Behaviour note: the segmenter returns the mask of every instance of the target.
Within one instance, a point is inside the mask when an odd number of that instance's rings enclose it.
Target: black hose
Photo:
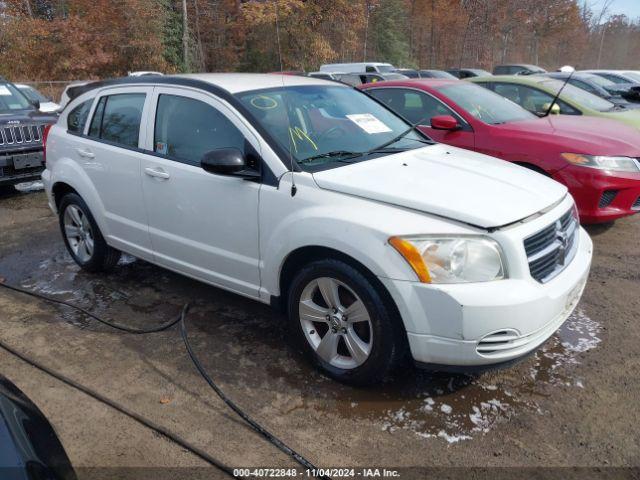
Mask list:
[[[146,427],[160,434],[189,451],[203,460],[234,478],[242,478],[233,474],[233,469],[217,460],[207,453],[162,426],[157,424],[122,405],[83,385],[69,378],[62,374],[51,369],[19,352],[0,340],[0,348],[1,348],[35,368],[43,372],[101,402],[129,417]]]
[[[255,430],[264,437],[272,444],[305,468],[314,471],[319,470],[303,456],[295,451],[249,416],[235,403],[229,398],[224,393],[208,374],[195,354],[188,340],[185,320],[190,307],[188,303],[183,307],[179,318],[150,329],[136,329],[110,322],[103,319],[83,308],[68,302],[37,293],[18,287],[6,284],[0,278],[0,286],[10,290],[52,303],[63,305],[81,312],[86,315],[105,325],[118,330],[134,334],[141,334],[156,333],[166,330],[179,323],[182,338],[189,356],[198,371],[222,401]],[[118,404],[58,373],[19,353],[0,341],[0,347],[33,366],[98,400],[131,417],[146,426],[162,434],[223,471],[233,476],[232,470],[224,464],[220,463],[197,448],[191,446],[184,440],[161,427]],[[332,480],[328,476],[318,476],[324,480]]]
[[[282,441],[254,420],[230,399],[210,377],[194,352],[188,340],[187,332],[185,324],[185,319],[190,307],[188,303],[183,309],[180,322],[180,329],[181,335],[190,358],[201,375],[222,401],[247,423],[257,432],[267,439],[271,443],[283,452],[292,458],[301,465],[310,470],[319,470],[315,466],[304,457],[289,447]],[[318,478],[329,480],[329,477],[321,476]]]
[[[138,335],[142,334],[157,333],[164,331],[170,328],[180,322],[181,316],[171,321],[149,329],[137,329],[111,322],[103,319],[83,308],[65,301],[34,292],[18,287],[10,285],[0,281],[0,286],[10,290],[52,303],[59,304],[74,309],[103,324],[112,328],[125,332]]]

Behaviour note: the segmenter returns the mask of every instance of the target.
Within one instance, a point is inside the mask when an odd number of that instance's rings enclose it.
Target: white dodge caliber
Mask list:
[[[71,256],[82,268],[95,273],[116,266],[121,251],[207,283],[286,310],[294,340],[316,366],[337,380],[357,384],[376,383],[410,354],[417,364],[435,369],[465,370],[513,361],[536,349],[566,320],[580,299],[589,271],[593,244],[580,225],[574,202],[565,187],[541,175],[497,159],[431,142],[404,120],[360,91],[337,83],[302,77],[249,74],[206,74],[200,75],[130,78],[94,83],[80,88],[48,134],[43,178],[51,208],[58,214],[63,238]]]

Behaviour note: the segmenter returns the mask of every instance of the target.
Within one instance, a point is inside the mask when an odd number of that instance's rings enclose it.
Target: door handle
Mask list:
[[[144,169],[145,174],[152,177],[163,179],[165,179],[165,180],[170,178],[170,174],[162,169],[160,168],[152,168],[148,167]]]
[[[90,151],[79,148],[75,150],[77,151],[77,152],[81,157],[88,158],[92,159],[95,158],[95,154],[94,154]]]

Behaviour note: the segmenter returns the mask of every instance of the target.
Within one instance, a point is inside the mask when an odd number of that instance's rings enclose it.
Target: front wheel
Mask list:
[[[82,198],[73,192],[64,196],[61,200],[59,208],[59,222],[66,248],[76,263],[85,270],[92,272],[106,271],[111,269],[118,263],[121,253],[107,245],[88,207]]]
[[[380,291],[380,287],[373,285],[361,272],[342,261],[328,259],[315,262],[302,269],[293,279],[288,295],[288,313],[291,331],[296,343],[315,366],[336,380],[357,385],[378,384],[396,365],[403,355],[402,328],[400,321]]]

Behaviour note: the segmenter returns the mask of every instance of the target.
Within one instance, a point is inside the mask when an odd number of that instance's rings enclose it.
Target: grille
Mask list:
[[[484,337],[479,341],[476,348],[478,353],[485,355],[489,355],[510,350],[519,346],[519,341],[520,337],[517,331],[513,330],[504,330],[495,332]]]
[[[640,210],[640,197],[637,198],[635,202],[632,206],[632,209],[635,210]]]
[[[618,191],[616,190],[607,190],[609,191],[604,191],[599,202],[599,208],[605,208],[611,205],[618,193]]]
[[[527,256],[531,276],[539,282],[546,283],[560,273],[570,262],[575,254],[576,240],[579,229],[577,220],[571,209],[555,222],[537,233],[525,239],[524,245]]]
[[[22,145],[37,144],[41,143],[43,125],[16,125],[14,126],[6,126],[0,129],[0,145]]]

